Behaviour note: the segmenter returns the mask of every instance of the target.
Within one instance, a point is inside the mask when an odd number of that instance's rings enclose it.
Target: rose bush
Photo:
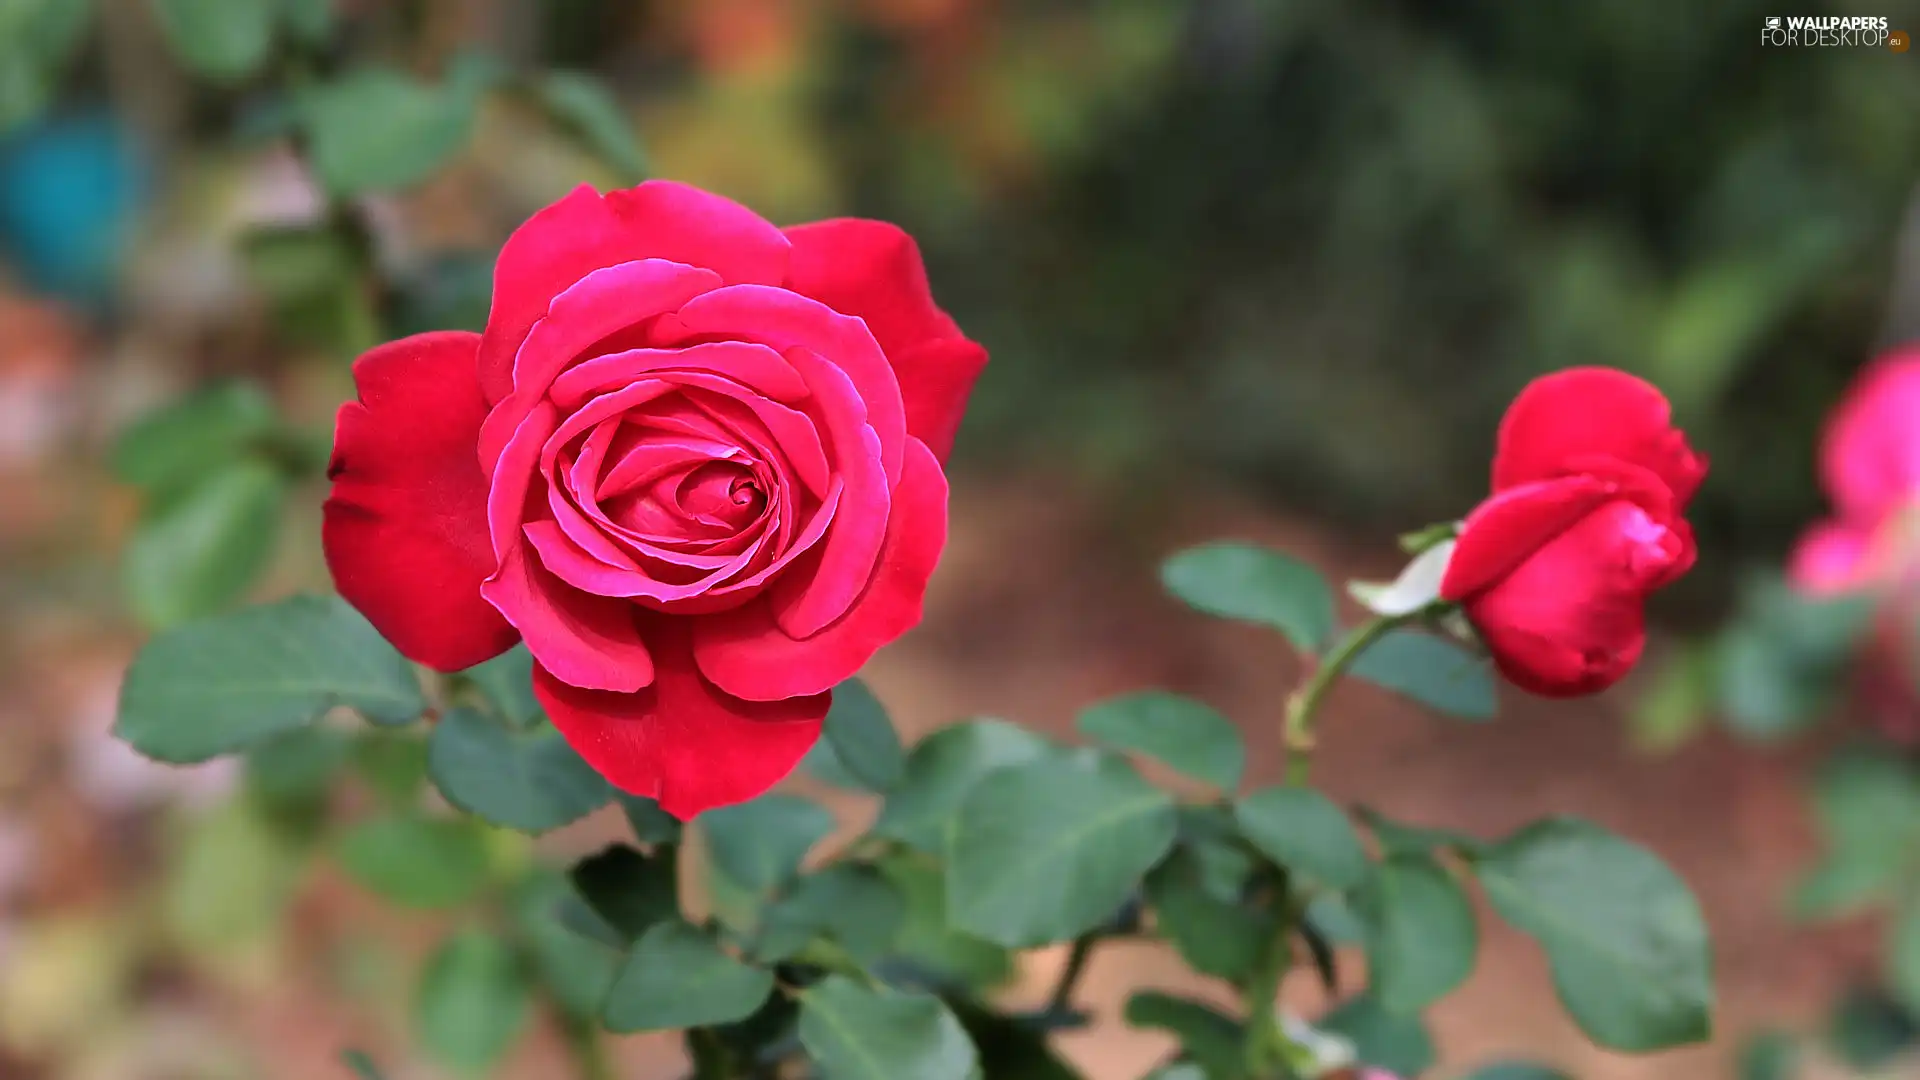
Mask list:
[[[1644,599],[1691,567],[1697,550],[1683,511],[1705,476],[1707,465],[1671,422],[1669,404],[1656,387],[1612,369],[1582,368],[1559,372],[1534,381],[1511,404],[1499,429],[1492,471],[1492,495],[1464,520],[1439,590],[1443,599],[1460,604],[1506,678],[1524,689],[1547,697],[1594,693],[1616,682],[1637,662],[1645,643]]]
[[[757,795],[785,776],[815,742],[832,688],[920,618],[922,596],[947,534],[944,461],[984,354],[933,301],[915,242],[896,227],[868,220],[834,220],[780,230],[736,203],[682,184],[656,181],[602,196],[585,186],[529,219],[500,252],[486,331],[424,333],[372,349],[353,366],[360,397],[339,410],[324,522],[326,558],[340,592],[409,658],[442,671],[465,669],[524,640],[535,660],[534,690],[553,722],[585,760],[622,790],[652,797],[680,818]]]

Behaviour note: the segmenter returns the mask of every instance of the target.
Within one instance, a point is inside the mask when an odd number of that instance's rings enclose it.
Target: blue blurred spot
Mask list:
[[[0,253],[33,287],[77,301],[97,302],[109,295],[146,188],[140,158],[128,133],[104,112],[48,119],[0,140]]]

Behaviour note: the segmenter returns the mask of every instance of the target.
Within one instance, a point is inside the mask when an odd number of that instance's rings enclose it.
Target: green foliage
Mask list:
[[[414,1025],[420,1043],[441,1063],[463,1072],[478,1073],[489,1069],[499,1061],[529,1018],[531,996],[526,974],[513,950],[498,937],[480,930],[465,930],[446,938],[425,964],[415,996]]]
[[[1277,913],[1242,902],[1240,882],[1233,882],[1228,889],[1210,888],[1206,868],[1197,849],[1183,841],[1173,854],[1150,872],[1145,881],[1146,897],[1156,915],[1156,931],[1167,938],[1191,966],[1201,972],[1230,980],[1246,977],[1265,945],[1279,929]]]
[[[1074,937],[1113,915],[1149,868],[1167,852],[1175,837],[1176,817],[1172,801],[1117,758],[1101,758],[1090,767],[1062,768],[1058,762],[1045,760],[993,771],[973,785],[949,826],[948,914],[957,927],[987,940],[1020,948]]]
[[[1336,626],[1332,592],[1317,570],[1285,554],[1243,543],[1215,542],[1176,553],[1161,566],[1161,580],[1169,592],[1197,610],[1220,617],[1258,623],[1279,630],[1302,653],[1315,653],[1329,641]]]
[[[386,1080],[383,1074],[365,1052],[357,1050],[346,1050],[341,1055],[341,1061],[361,1080]]]
[[[562,905],[580,902],[562,876],[543,871],[531,875],[516,891],[513,912],[515,927],[524,940],[536,974],[562,1012],[576,1023],[596,1019],[623,958],[624,941],[613,945],[576,934],[557,915]]]
[[[613,790],[551,727],[534,733],[516,732],[473,709],[457,708],[446,714],[434,727],[429,744],[428,770],[438,790],[450,803],[493,824],[538,834],[576,820],[611,802]]]
[[[659,807],[658,803],[650,798],[619,792],[616,797],[638,842],[652,845],[678,843],[683,831],[681,822]]]
[[[82,40],[95,12],[92,0],[13,0],[0,6],[0,137],[38,116],[50,103],[57,81]]]
[[[1777,741],[1804,730],[1831,698],[1872,612],[1871,597],[1807,598],[1777,581],[1764,580],[1751,584],[1743,598],[1742,609],[1717,647],[1719,700],[1729,725],[1737,734],[1761,742]]]
[[[272,0],[151,0],[157,22],[176,56],[196,73],[219,82],[236,82],[256,73],[268,57],[272,43],[277,3]]]
[[[1699,907],[1685,885],[1654,855],[1586,822],[1558,817],[1532,825],[1488,849],[1475,863],[1479,878],[1496,911],[1512,925],[1537,939],[1546,951],[1560,998],[1581,1028],[1600,1045],[1627,1051],[1652,1051],[1704,1039],[1710,1031],[1713,994],[1708,940]]]
[[[1230,794],[1238,787],[1245,764],[1244,740],[1232,722],[1202,702],[1160,691],[1146,691],[1121,697],[1090,707],[1079,715],[1077,725],[1082,735],[1118,749],[1141,753]]]
[[[1441,714],[1463,720],[1490,720],[1497,711],[1497,691],[1487,662],[1455,644],[1434,635],[1410,630],[1397,630],[1386,635],[1363,651],[1347,671],[1352,677],[1368,681],[1412,699]]]
[[[917,857],[903,856],[882,860],[878,870],[898,891],[905,904],[903,919],[894,937],[894,955],[926,973],[936,982],[953,985],[968,991],[983,991],[1003,985],[1013,974],[1013,955],[1008,949],[957,929],[947,915],[946,876],[937,864]]]
[[[800,878],[787,895],[767,909],[753,952],[757,958],[768,961],[787,959],[818,938],[826,938],[863,963],[870,964],[890,953],[906,915],[906,898],[878,869],[855,863],[840,863]]]
[[[1036,760],[1052,751],[1052,746],[1031,731],[1000,720],[984,719],[964,722],[936,731],[917,744],[909,754],[902,783],[888,796],[873,830],[876,835],[900,841],[919,850],[938,855],[944,853],[946,824],[973,786],[995,770]]]
[[[802,992],[799,1032],[801,1042],[820,1065],[827,1080],[897,1080],[902,1077],[930,1080],[966,1080],[978,1074],[977,1053],[960,1022],[938,998],[922,994],[903,994],[867,986],[842,976],[832,976]]]
[[[1519,1062],[1509,1062],[1485,1066],[1465,1076],[1461,1080],[1570,1080],[1565,1073],[1541,1065]]]
[[[603,1014],[608,1028],[621,1033],[709,1026],[743,1020],[757,1010],[774,987],[773,974],[729,956],[711,935],[674,918],[652,926],[634,945],[609,992]]]
[[[123,578],[128,602],[140,619],[149,626],[164,628],[217,611],[234,600],[253,584],[273,553],[286,489],[280,472],[266,463],[242,460],[212,474],[176,498],[155,508],[142,522],[124,553]]]
[[[1815,817],[1823,843],[1822,860],[1799,885],[1794,905],[1804,917],[1839,917],[1888,902],[1920,869],[1920,778],[1903,762],[1863,747],[1835,755],[1817,771],[1812,788]]]
[[[1479,933],[1471,904],[1450,873],[1430,858],[1418,855],[1395,855],[1376,866],[1354,898],[1355,908],[1367,924],[1366,945],[1371,993],[1384,1009],[1405,1013],[1417,1013],[1453,990],[1471,973],[1476,957]]]
[[[1434,1065],[1436,1053],[1430,1034],[1419,1018],[1394,1012],[1383,1007],[1369,994],[1346,1001],[1323,1018],[1318,1026],[1323,1030],[1350,1040],[1360,1061],[1403,1077],[1416,1077]]]
[[[489,867],[484,833],[469,821],[396,814],[366,820],[350,828],[339,841],[338,856],[345,871],[364,887],[397,905],[416,908],[448,908],[472,899],[487,882]]]
[[[1131,1027],[1146,1029],[1163,1029],[1173,1034],[1180,1042],[1182,1056],[1203,1068],[1209,1080],[1240,1080],[1246,1075],[1242,1047],[1244,1037],[1243,1024],[1205,1004],[1155,991],[1141,991],[1130,996],[1125,1007],[1125,1020]]]
[[[277,927],[300,874],[300,859],[288,839],[256,808],[243,801],[219,807],[189,823],[179,841],[161,897],[161,917],[170,936],[183,947],[215,953],[259,942]]]
[[[119,435],[110,451],[109,464],[116,478],[160,500],[188,488],[257,448],[272,444],[280,422],[271,401],[256,383],[225,380],[203,388],[143,417]]]
[[[582,143],[613,170],[619,183],[624,186],[640,182],[647,174],[647,159],[632,122],[609,90],[598,78],[582,72],[552,71],[541,78],[535,87],[538,100],[560,125],[578,137]]]
[[[1234,815],[1248,840],[1272,859],[1320,883],[1342,890],[1358,885],[1367,877],[1367,862],[1359,837],[1343,811],[1323,795],[1308,788],[1274,787],[1252,793],[1235,802]]]
[[[624,946],[660,923],[676,916],[679,909],[676,851],[669,847],[648,855],[624,845],[613,845],[577,863],[569,873],[574,889],[595,914],[611,930],[614,942]]]
[[[386,69],[361,69],[312,89],[300,103],[301,118],[310,142],[313,165],[325,189],[341,199],[369,192],[411,187],[426,179],[466,142],[474,117],[477,96],[467,87],[455,84],[429,85],[408,75]]]
[[[185,624],[153,638],[135,658],[122,688],[116,734],[145,755],[162,761],[190,763],[238,751],[311,722],[329,708],[345,705],[376,721],[405,722],[417,717],[425,706],[413,668],[355,611],[338,598],[299,597]]]
[[[522,643],[486,662],[461,672],[461,677],[478,688],[495,711],[507,722],[519,728],[532,728],[545,719],[544,712],[532,691],[533,657]]]
[[[866,790],[885,793],[899,782],[905,767],[905,756],[897,733],[883,706],[861,679],[850,679],[835,688],[832,704],[823,723],[823,738],[832,746],[836,762]]]
[[[739,886],[762,895],[782,886],[796,874],[808,851],[832,831],[834,823],[830,813],[817,804],[796,796],[774,794],[706,812],[698,819],[714,864]]]

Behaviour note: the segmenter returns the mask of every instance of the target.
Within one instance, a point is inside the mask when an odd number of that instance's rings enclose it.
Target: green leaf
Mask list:
[[[500,1060],[526,1024],[530,1011],[530,986],[511,948],[493,934],[471,929],[449,936],[426,962],[416,994],[413,1022],[418,1040],[434,1059],[452,1068],[475,1073],[488,1070]]]
[[[1538,822],[1485,851],[1475,866],[1492,906],[1512,925],[1536,938],[1546,950],[1560,998],[1580,1027],[1600,1045],[1629,1052],[1663,1049],[1704,1039],[1710,1034],[1713,993],[1708,939],[1699,906],[1682,881],[1656,856],[1589,823],[1565,818]]]
[[[31,121],[52,103],[65,69],[93,20],[94,6],[89,0],[12,0],[0,4],[0,137]]]
[[[739,886],[764,895],[793,878],[808,851],[834,829],[832,813],[805,798],[772,793],[744,803],[709,810],[698,817],[712,861]]]
[[[972,787],[996,769],[1033,761],[1055,751],[1055,747],[1041,736],[1011,723],[993,719],[977,719],[935,731],[917,744],[909,754],[901,783],[890,792],[872,831],[875,835],[896,840],[929,854],[944,853],[946,825]]]
[[[1367,934],[1366,926],[1341,894],[1330,892],[1321,892],[1308,903],[1302,918],[1315,932],[1330,943],[1349,945],[1364,945]]]
[[[1461,1080],[1571,1080],[1565,1074],[1557,1070],[1531,1063],[1507,1062],[1485,1066],[1465,1076]]]
[[[647,856],[628,846],[615,844],[575,864],[569,875],[578,896],[626,942],[630,942],[660,923],[676,917],[679,913],[677,854],[670,846]]]
[[[162,921],[175,942],[197,953],[216,953],[257,943],[272,932],[284,916],[302,865],[300,853],[290,848],[286,837],[246,802],[230,802],[194,819],[168,861],[161,899]]]
[[[853,863],[840,863],[801,878],[786,897],[767,909],[753,954],[763,961],[785,960],[817,936],[833,940],[862,963],[872,963],[888,953],[907,913],[905,897],[875,868]]]
[[[676,919],[656,924],[637,941],[609,991],[602,1017],[610,1030],[622,1033],[710,1026],[742,1020],[756,1011],[774,987],[773,975],[728,956],[711,936]]]
[[[1004,946],[1023,947],[1071,938],[1114,915],[1147,870],[1161,859],[1175,840],[1177,818],[1172,800],[1119,759],[1107,758],[1091,768],[1062,768],[1058,761],[1041,761],[994,771],[975,784],[950,825],[948,869],[948,911],[956,927]]]
[[[256,72],[265,60],[271,47],[275,12],[272,0],[152,0],[157,22],[172,51],[194,72],[219,82],[236,82]]]
[[[1183,843],[1172,855],[1149,873],[1145,882],[1146,896],[1156,915],[1155,926],[1189,964],[1201,972],[1234,981],[1246,975],[1263,946],[1278,929],[1273,915],[1230,899],[1222,899],[1210,894],[1201,858],[1193,848]]]
[[[616,795],[638,843],[651,845],[678,844],[683,831],[681,821],[660,808],[654,799],[616,791]]]
[[[1856,595],[1833,598],[1810,598],[1776,580],[1766,579],[1748,586],[1731,629],[1723,637],[1718,647],[1719,700],[1728,725],[1736,734],[1761,742],[1776,742],[1803,731],[1836,696],[1848,664],[1875,608],[1873,597]]]
[[[1487,663],[1460,646],[1430,634],[1408,630],[1396,630],[1385,635],[1362,652],[1348,669],[1349,676],[1362,679],[1410,698],[1443,715],[1466,720],[1490,720],[1497,712],[1497,691]]]
[[[968,1080],[978,1073],[977,1052],[957,1018],[938,998],[923,994],[900,993],[867,987],[837,974],[810,987],[802,993],[798,1036],[810,1056],[820,1065],[825,1080]]]
[[[1230,720],[1202,702],[1158,690],[1131,694],[1092,706],[1080,714],[1076,724],[1083,736],[1118,749],[1140,753],[1153,758],[1182,773],[1229,793],[1238,788],[1245,765],[1245,746],[1240,733]]]
[[[329,727],[316,725],[291,731],[255,746],[246,754],[246,779],[248,791],[267,804],[280,807],[310,805],[324,800],[334,779],[347,762],[353,743],[344,732]]]
[[[1893,918],[1885,948],[1885,960],[1888,970],[1888,983],[1896,998],[1910,1011],[1920,1013],[1920,897],[1909,896]]]
[[[355,769],[385,806],[404,811],[415,805],[426,782],[427,768],[427,745],[424,739],[410,732],[370,730],[361,732],[354,740],[352,762]]]
[[[453,87],[432,87],[409,76],[383,69],[362,69],[314,89],[301,104],[314,166],[323,186],[342,199],[371,191],[407,188],[426,179],[464,145],[473,122],[475,100]]]
[[[1245,1038],[1243,1024],[1202,1003],[1155,991],[1141,991],[1129,996],[1123,1015],[1128,1026],[1143,1029],[1163,1029],[1179,1038],[1184,1056],[1204,1068],[1209,1080],[1239,1080],[1246,1075],[1242,1047]]]
[[[835,688],[831,707],[824,720],[823,733],[825,741],[831,744],[838,764],[869,791],[884,793],[899,783],[904,771],[904,753],[896,731],[883,706],[861,679],[849,679]]]
[[[387,1080],[366,1052],[354,1049],[342,1051],[340,1056],[341,1062],[362,1080]]]
[[[445,715],[434,727],[429,745],[428,774],[448,802],[493,824],[536,834],[575,821],[609,803],[614,791],[551,727],[536,733],[518,733],[474,710],[458,707]]]
[[[979,1054],[980,1076],[1000,1080],[1084,1080],[1081,1074],[1058,1056],[1049,1044],[1046,1031],[1040,1026],[975,1005],[962,997],[947,1001]]]
[[[945,875],[939,865],[915,856],[902,855],[879,862],[878,869],[899,892],[905,903],[904,918],[894,937],[894,954],[943,982],[974,992],[985,992],[1003,984],[1013,975],[1013,957],[1005,948],[976,938],[953,927],[947,915]]]
[[[129,605],[145,624],[160,629],[215,612],[239,597],[255,584],[273,554],[285,495],[285,483],[277,469],[263,462],[240,460],[203,480],[178,498],[159,507],[138,526],[123,558],[123,579]]]
[[[1824,848],[1822,862],[1800,886],[1794,903],[1803,917],[1834,917],[1848,915],[1887,902],[1898,884],[1920,866],[1920,780],[1907,763],[1870,749],[1840,752],[1820,767],[1813,781],[1813,805]]]
[[[555,71],[547,74],[538,84],[538,98],[551,116],[615,171],[621,184],[630,185],[644,180],[647,170],[647,160],[636,133],[635,125],[601,79],[589,74],[570,71]]]
[[[1636,748],[1651,754],[1668,754],[1678,749],[1700,734],[1709,721],[1714,705],[1715,668],[1712,652],[1688,642],[1679,646],[1659,668],[1644,691],[1635,699],[1628,717],[1630,736]]]
[[[334,28],[333,0],[279,0],[281,23],[292,37],[310,46],[320,46],[325,44],[331,36]]]
[[[404,723],[417,717],[426,707],[413,669],[357,612],[337,598],[298,597],[183,625],[152,639],[135,659],[122,686],[116,734],[146,756],[167,762],[190,763],[237,751],[311,722],[327,709],[344,704],[373,719]]]
[[[1426,855],[1449,849],[1472,855],[1487,846],[1477,838],[1453,830],[1410,825],[1391,820],[1372,808],[1362,808],[1361,815],[1387,855],[1409,854]]]
[[[224,468],[259,445],[276,431],[278,420],[272,402],[256,383],[229,381],[212,385],[148,414],[122,432],[114,442],[109,463],[115,477],[157,498],[177,492]]]
[[[1776,1030],[1763,1030],[1749,1036],[1740,1048],[1737,1071],[1738,1080],[1793,1080],[1799,1074],[1800,1048],[1795,1038],[1787,1033]]]
[[[1473,911],[1465,894],[1445,868],[1425,856],[1399,855],[1378,865],[1355,896],[1355,906],[1368,925],[1366,943],[1371,993],[1380,1004],[1391,1011],[1415,1014],[1453,990],[1470,974],[1476,958],[1478,931]]]
[[[1850,1068],[1861,1071],[1878,1070],[1913,1047],[1920,1034],[1913,1017],[1900,1006],[1875,990],[1859,987],[1845,991],[1832,1012],[1826,1041],[1838,1058]]]
[[[532,691],[533,657],[523,643],[492,659],[462,672],[461,676],[478,688],[492,706],[512,725],[523,728],[536,726],[545,719],[544,712]]]
[[[1288,869],[1338,890],[1359,885],[1367,875],[1368,862],[1358,835],[1345,813],[1325,796],[1309,788],[1275,787],[1253,792],[1234,803],[1235,816],[1245,837],[1258,849]]]
[[[360,259],[350,241],[338,230],[327,226],[260,227],[243,234],[241,245],[249,277],[256,287],[275,303],[290,304],[331,296],[339,289],[350,287],[360,272]]]
[[[1216,542],[1184,550],[1170,557],[1161,567],[1161,580],[1170,593],[1197,610],[1220,617],[1257,623],[1279,629],[1301,653],[1315,653],[1326,645],[1336,628],[1333,595],[1319,571],[1285,554],[1244,543]]]
[[[515,893],[513,909],[517,925],[543,984],[567,1016],[581,1021],[598,1017],[623,955],[605,943],[577,934],[554,916],[558,906],[580,902],[561,875],[541,870],[528,878]]]
[[[1384,1009],[1369,995],[1362,995],[1341,1004],[1316,1025],[1321,1031],[1344,1037],[1353,1044],[1359,1061],[1402,1077],[1417,1077],[1433,1065],[1436,1056],[1431,1037],[1419,1017],[1399,1014]]]
[[[470,822],[397,815],[366,820],[351,828],[341,839],[338,854],[344,868],[358,883],[394,903],[413,908],[440,908],[456,906],[477,894],[485,883],[489,866],[485,835]]]

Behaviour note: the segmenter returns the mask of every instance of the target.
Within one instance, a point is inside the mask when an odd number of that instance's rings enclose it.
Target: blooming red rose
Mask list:
[[[1645,642],[1643,599],[1690,568],[1697,550],[1682,512],[1706,474],[1706,462],[1671,424],[1669,404],[1656,387],[1612,368],[1580,368],[1539,378],[1511,404],[1500,427],[1492,473],[1492,495],[1466,518],[1439,591],[1444,599],[1460,603],[1506,678],[1524,689],[1549,697],[1593,693],[1615,682],[1636,664]]]
[[[833,687],[920,619],[923,593],[945,541],[947,488],[942,465],[985,355],[932,300],[917,247],[899,228],[868,220],[834,220],[780,230],[738,204],[685,185],[657,181],[602,196],[585,186],[530,218],[502,248],[486,332],[430,332],[374,348],[353,366],[360,396],[339,412],[324,525],[325,552],[339,591],[409,658],[446,672],[472,666],[524,640],[535,658],[534,689],[560,733],[605,777],[682,817],[755,796],[783,778],[815,741]]]

